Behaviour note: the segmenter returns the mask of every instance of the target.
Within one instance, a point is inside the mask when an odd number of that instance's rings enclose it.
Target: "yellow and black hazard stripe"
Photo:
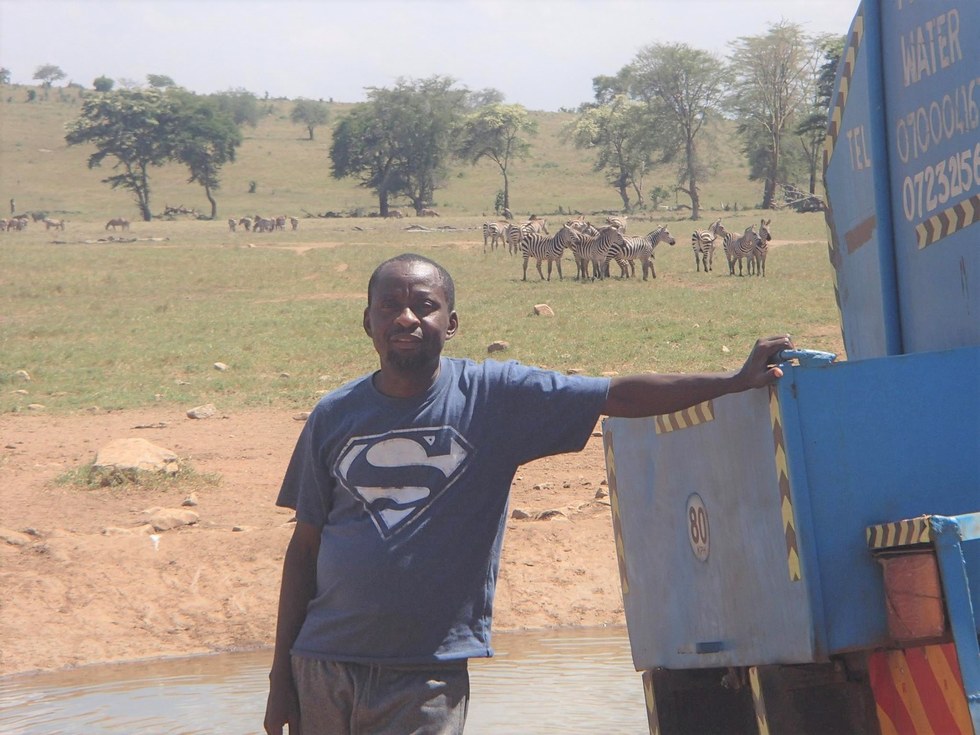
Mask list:
[[[980,194],[977,194],[950,207],[925,220],[915,227],[918,248],[922,249],[937,242],[941,239],[980,221]]]
[[[656,434],[662,434],[688,428],[714,420],[713,402],[709,400],[684,410],[669,414],[659,415],[655,417]]]
[[[922,516],[916,518],[871,526],[866,528],[866,536],[869,549],[874,550],[887,549],[931,542],[931,531],[930,516]]]
[[[773,385],[769,389],[770,416],[772,425],[781,515],[785,539],[789,577],[792,582],[801,581],[802,576],[791,486],[789,478],[788,461],[777,390]]]
[[[616,551],[623,596],[627,597],[629,593],[629,584],[626,563],[626,558],[618,493],[612,432],[607,429],[604,432],[605,454],[605,460],[607,471],[607,478],[610,501]]]
[[[760,678],[759,669],[756,665],[748,668],[749,679],[752,696],[753,706],[756,718],[758,735],[769,735],[770,732]]]
[[[863,4],[862,3],[852,24],[850,36],[842,57],[842,71],[835,101],[830,116],[823,154],[824,172],[826,172],[840,133],[843,115],[849,93],[850,84],[855,70],[855,64],[864,34]]]

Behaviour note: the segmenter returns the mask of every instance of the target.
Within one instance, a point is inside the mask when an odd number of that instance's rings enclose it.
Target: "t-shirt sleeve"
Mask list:
[[[555,454],[578,451],[584,448],[594,429],[607,396],[610,382],[608,378],[566,375],[510,362],[502,365],[505,376],[501,386],[502,400],[495,400],[503,427],[503,433],[511,443],[515,458],[520,463]]]
[[[297,520],[320,527],[325,525],[329,508],[329,498],[333,490],[333,482],[328,472],[320,460],[315,434],[313,421],[307,421],[298,439],[283,479],[276,505],[296,510]]]

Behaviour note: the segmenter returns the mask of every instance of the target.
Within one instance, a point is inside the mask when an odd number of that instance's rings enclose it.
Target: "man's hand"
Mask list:
[[[298,698],[294,686],[291,681],[281,677],[273,676],[270,680],[270,688],[265,715],[264,728],[267,735],[282,735],[284,726],[288,725],[289,735],[300,735],[300,715]]]
[[[789,334],[761,338],[757,340],[737,377],[740,385],[747,389],[762,387],[775,383],[783,375],[783,371],[775,364],[778,360],[778,353],[783,350],[795,348]]]

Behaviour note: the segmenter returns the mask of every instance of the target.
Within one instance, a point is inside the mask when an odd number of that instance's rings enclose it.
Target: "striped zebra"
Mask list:
[[[506,232],[508,225],[506,222],[493,221],[485,222],[482,227],[484,244],[482,252],[487,253],[488,241],[492,251],[498,247],[498,239],[502,245],[506,240]]]
[[[614,227],[625,235],[626,231],[627,216],[621,216],[623,217],[613,216],[606,217],[606,223]]]
[[[755,225],[750,225],[741,236],[730,232],[724,237],[723,245],[730,271],[730,275],[735,275],[735,263],[738,262],[739,270],[738,276],[742,276],[742,262],[744,257],[751,257],[752,252],[759,237],[755,230]]]
[[[526,276],[529,258],[534,257],[536,261],[536,267],[540,277],[544,280],[541,264],[543,260],[548,260],[548,280],[550,281],[553,262],[557,267],[559,279],[563,279],[561,267],[561,261],[565,248],[577,243],[581,238],[581,234],[571,228],[563,226],[555,235],[549,236],[535,232],[524,232],[519,243],[523,257],[523,276],[522,280],[526,280]]]
[[[587,225],[594,232],[581,232],[581,243],[572,247],[579,265],[579,276],[582,281],[588,277],[588,264],[592,263],[592,280],[603,278],[603,269],[612,251],[622,249],[625,245],[625,239],[621,231],[610,225],[597,229],[593,226]]]
[[[760,221],[759,235],[752,252],[748,258],[748,274],[750,275],[765,276],[765,264],[768,248],[768,242],[771,241],[771,234],[769,228],[772,219]]]
[[[533,228],[535,232],[546,234],[550,234],[547,227],[547,220],[543,218],[540,218],[535,215],[531,215],[530,219],[525,224]]]
[[[696,229],[692,235],[692,249],[694,253],[697,271],[700,272],[703,263],[705,273],[711,271],[713,266],[713,256],[716,245],[716,241],[719,236],[723,238],[727,235],[727,230],[722,226],[720,217],[709,225],[706,230]]]
[[[534,232],[533,228],[525,224],[515,224],[509,223],[505,231],[505,237],[509,254],[517,254],[520,250],[520,241],[524,234]]]
[[[677,242],[671,235],[666,225],[662,225],[655,230],[642,237],[625,237],[623,246],[612,250],[605,266],[608,268],[609,259],[615,259],[621,270],[621,278],[635,276],[635,262],[637,258],[641,260],[643,271],[643,280],[648,280],[648,273],[655,279],[656,275],[653,262],[655,249],[658,244],[665,242],[672,246]]]
[[[588,277],[587,270],[587,260],[583,259],[581,252],[584,243],[588,240],[595,237],[599,234],[599,230],[585,220],[579,219],[567,220],[564,226],[574,229],[583,235],[583,239],[578,244],[571,247],[577,266],[577,279],[583,279]]]

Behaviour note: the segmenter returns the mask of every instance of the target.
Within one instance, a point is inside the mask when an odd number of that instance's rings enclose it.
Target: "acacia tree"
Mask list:
[[[807,160],[809,175],[809,193],[812,197],[816,194],[817,172],[820,155],[825,140],[829,111],[833,95],[837,69],[842,55],[846,37],[829,35],[816,39],[815,46],[819,55],[814,56],[814,63],[807,95],[807,110],[795,129]]]
[[[11,76],[11,71],[5,67],[0,67],[0,84],[6,85],[10,84]]]
[[[529,118],[527,111],[521,104],[507,105],[496,103],[479,108],[463,121],[456,155],[474,165],[485,157],[498,166],[504,181],[503,196],[503,207],[509,209],[509,168],[512,160],[526,157],[530,150],[530,144],[523,136],[537,134],[537,123]]]
[[[236,149],[242,142],[241,132],[230,116],[220,110],[213,100],[185,93],[178,95],[179,104],[174,122],[173,158],[187,166],[190,173],[188,183],[198,183],[203,187],[211,208],[211,219],[217,218],[217,206],[214,193],[220,186],[220,172],[225,163],[234,162]]]
[[[751,178],[764,180],[762,209],[774,208],[777,183],[784,179],[786,168],[783,161],[785,136],[793,131],[795,122],[806,104],[807,78],[807,65],[812,52],[812,44],[798,25],[782,21],[770,27],[767,35],[740,38],[732,44],[731,66],[734,76],[731,106],[739,121],[738,129],[743,138],[745,152],[752,166]]]
[[[83,102],[79,118],[67,126],[66,140],[69,145],[92,144],[97,149],[88,158],[88,168],[98,167],[107,159],[114,159],[113,170],[118,172],[102,180],[113,188],[122,188],[131,191],[144,221],[151,221],[149,173],[151,167],[163,165],[170,157],[173,150],[170,121],[175,113],[173,100],[158,91],[121,90],[86,98]]]
[[[151,73],[146,76],[147,83],[150,87],[158,89],[164,89],[173,88],[177,86],[174,80],[170,76],[161,74],[153,74]]]
[[[93,89],[98,92],[107,92],[111,91],[115,83],[113,79],[103,75],[102,75],[94,79],[93,84]]]
[[[327,107],[324,103],[318,101],[306,99],[299,99],[295,103],[290,116],[292,122],[306,127],[310,141],[314,141],[314,132],[315,128],[326,124],[329,118],[329,111]]]
[[[708,52],[682,44],[654,44],[641,50],[627,68],[626,78],[631,96],[641,99],[647,104],[650,115],[649,123],[657,132],[658,146],[662,152],[661,162],[677,164],[679,190],[687,194],[691,201],[692,219],[700,218],[700,183],[708,176],[709,170],[699,153],[698,141],[708,120],[719,111],[727,79],[724,64]]]
[[[37,67],[33,76],[33,79],[41,81],[44,87],[49,87],[55,82],[65,78],[66,74],[59,66],[48,63]]]
[[[395,88],[369,88],[367,102],[360,105],[337,125],[331,150],[332,174],[335,178],[359,177],[362,185],[377,191],[382,215],[387,216],[389,198],[396,195],[408,197],[417,213],[433,203],[433,195],[444,179],[453,136],[463,114],[467,90],[454,88],[454,79],[435,76],[421,81],[399,81]]]
[[[600,90],[601,84],[597,79],[595,83],[598,98],[609,100],[605,103],[588,106],[562,132],[580,149],[594,150],[596,157],[593,170],[605,173],[606,180],[620,195],[624,210],[629,211],[644,204],[644,177],[651,165],[655,146],[651,133],[652,129],[647,123],[645,105],[622,94],[611,97]],[[636,198],[635,203],[631,201],[631,189]]]

